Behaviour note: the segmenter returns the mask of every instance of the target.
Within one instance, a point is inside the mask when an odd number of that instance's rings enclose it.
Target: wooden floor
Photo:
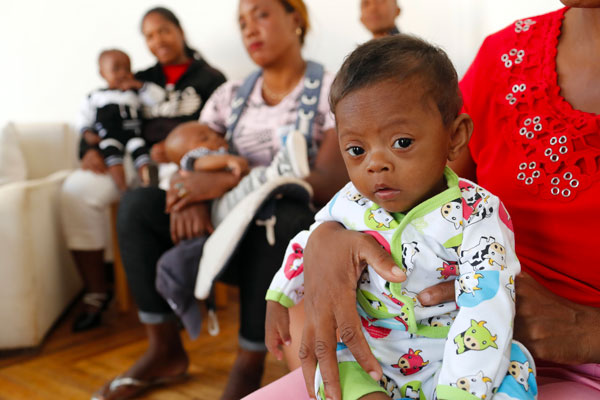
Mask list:
[[[105,313],[103,326],[89,332],[74,334],[69,329],[77,310],[74,306],[59,322],[39,348],[25,351],[0,352],[0,400],[54,400],[89,399],[92,393],[105,382],[128,368],[147,347],[144,332],[134,311],[125,314],[117,312],[115,304]],[[237,346],[238,324],[238,301],[230,301],[227,308],[218,311],[221,333],[215,337],[208,335],[206,327],[199,338],[192,342],[184,331],[182,336],[191,361],[190,373],[191,379],[180,384],[158,389],[140,398],[178,400],[188,399],[203,400],[218,400],[225,385],[228,372],[233,363]],[[264,383],[271,382],[287,372],[286,367],[268,355]],[[236,299],[235,289],[231,289],[230,299]]]

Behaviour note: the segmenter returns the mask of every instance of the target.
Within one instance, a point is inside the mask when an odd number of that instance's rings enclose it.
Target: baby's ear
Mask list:
[[[468,114],[462,113],[457,116],[455,120],[451,124],[451,130],[450,132],[451,138],[448,151],[448,161],[452,161],[456,160],[466,146],[467,146],[473,130],[473,122]]]

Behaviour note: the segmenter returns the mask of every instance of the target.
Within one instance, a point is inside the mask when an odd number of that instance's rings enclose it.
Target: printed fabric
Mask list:
[[[287,134],[294,129],[298,116],[298,110],[304,86],[304,79],[301,79],[297,86],[277,104],[272,106],[265,103],[261,92],[263,77],[261,76],[257,81],[249,97],[245,108],[235,129],[233,145],[237,153],[248,160],[250,167],[269,165],[280,148]],[[231,102],[243,80],[227,82],[217,89],[205,105],[200,116],[200,122],[206,124],[212,129],[225,135],[231,113]],[[325,132],[335,128],[335,122],[327,101],[330,87],[333,80],[333,74],[325,72],[323,79],[319,104],[313,124],[313,139],[318,149],[324,137]]]
[[[515,381],[515,392],[505,398],[534,398],[536,391],[533,362],[529,357],[511,361],[512,331],[515,304],[514,277],[521,269],[515,253],[512,223],[501,201],[485,189],[467,180],[460,179],[447,167],[445,173],[448,189],[416,206],[406,214],[388,212],[360,194],[352,183],[348,183],[315,217],[316,221],[311,228],[298,234],[290,243],[282,266],[272,281],[266,298],[289,307],[299,302],[303,295],[303,250],[311,232],[323,221],[337,221],[347,229],[359,231],[372,236],[394,259],[407,275],[406,281],[400,284],[387,282],[368,265],[358,282],[357,305],[365,336],[384,371],[384,379],[380,383],[394,399],[416,394],[421,398],[432,399],[435,391],[438,398],[490,399],[506,377]],[[421,290],[444,281],[455,281],[456,301],[430,307],[422,306],[416,297]],[[340,348],[338,362],[352,361],[349,351]]]

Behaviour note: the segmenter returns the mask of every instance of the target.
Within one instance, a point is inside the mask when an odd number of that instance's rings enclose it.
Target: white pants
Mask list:
[[[61,191],[61,211],[62,223],[67,245],[70,250],[105,250],[105,260],[112,260],[112,246],[110,224],[110,205],[118,201],[120,196],[119,192],[110,175],[106,174],[97,174],[87,170],[78,169],[69,175],[64,182]],[[169,181],[172,174],[177,171],[178,165],[172,164],[160,164],[159,171],[160,187],[166,190],[169,186]],[[134,187],[140,184],[128,155],[125,160],[126,179],[129,187]]]
[[[72,250],[90,251],[95,250],[105,250],[105,258],[111,259],[112,247],[110,237],[110,205],[119,199],[120,193],[109,174],[97,174],[87,170],[78,169],[69,175],[64,182],[61,191],[61,215],[63,228],[68,248]]]

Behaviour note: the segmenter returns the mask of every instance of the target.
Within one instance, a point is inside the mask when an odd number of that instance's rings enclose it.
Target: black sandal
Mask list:
[[[78,315],[73,322],[72,329],[73,332],[81,332],[100,326],[102,313],[107,309],[113,296],[111,292],[106,292],[104,293],[86,293],[83,298],[83,303],[97,309],[94,311],[85,311]]]

